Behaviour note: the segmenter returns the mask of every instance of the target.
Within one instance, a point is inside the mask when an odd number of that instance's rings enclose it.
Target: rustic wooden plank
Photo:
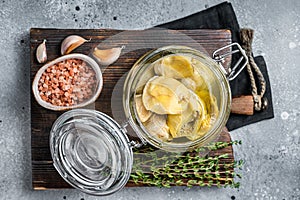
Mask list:
[[[30,42],[31,82],[37,71],[42,65],[36,62],[35,52],[38,45],[46,38],[47,44],[48,59],[51,60],[60,56],[60,44],[65,37],[72,34],[80,35],[91,40],[78,48],[73,52],[88,54],[90,51],[101,42],[103,48],[115,46],[126,45],[127,52],[123,54],[116,62],[103,71],[104,82],[104,86],[100,96],[94,105],[96,109],[109,115],[112,116],[112,113],[122,113],[122,106],[120,105],[113,107],[117,110],[112,111],[111,106],[111,102],[112,92],[122,94],[122,88],[113,91],[115,85],[120,78],[125,75],[140,56],[152,49],[151,46],[159,45],[164,46],[169,44],[173,44],[176,39],[180,43],[197,49],[200,43],[210,56],[214,50],[223,46],[231,43],[231,33],[227,30],[182,30],[178,31],[170,30],[147,30],[148,34],[143,34],[143,31],[126,31],[126,35],[122,30],[94,29],[31,29],[30,34]],[[53,111],[45,109],[37,104],[31,91],[31,143],[32,165],[32,184],[34,189],[38,190],[67,188],[71,188],[59,175],[53,167],[49,147],[49,133],[52,125],[55,120],[62,112]],[[225,153],[229,153],[229,158],[222,161],[225,163],[233,163],[234,159],[233,154],[232,147],[230,146],[223,149],[210,153],[211,157]],[[225,131],[220,136],[219,141],[230,141],[230,135]],[[230,62],[230,56],[226,61],[225,65],[228,66]],[[122,102],[122,96],[117,96],[118,101]],[[126,186],[137,186],[130,182]],[[138,50],[132,51],[128,51],[132,48],[138,48]],[[112,36],[116,36],[109,42],[103,42],[111,39]],[[166,37],[166,35],[173,34],[173,37]],[[187,37],[181,37],[180,33]],[[130,135],[135,135],[131,131]],[[195,40],[191,42],[190,38]]]

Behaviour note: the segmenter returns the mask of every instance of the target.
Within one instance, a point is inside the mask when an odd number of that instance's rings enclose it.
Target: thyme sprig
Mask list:
[[[137,149],[134,153],[134,164],[130,180],[128,181],[138,185],[142,184],[145,185],[149,185],[161,187],[180,186],[186,186],[190,187],[198,185],[199,186],[207,186],[209,187],[213,185],[220,187],[225,187],[229,186],[235,188],[239,187],[239,182],[235,182],[233,178],[237,177],[241,178],[240,174],[234,172],[234,168],[240,168],[243,164],[243,160],[239,160],[233,162],[228,153],[221,154],[219,155],[216,150],[225,148],[232,145],[241,144],[241,141],[233,141],[229,142],[217,142],[197,149],[191,152],[181,153],[171,153],[156,149],[152,147],[147,147],[143,149]],[[209,152],[207,155],[203,156],[204,152]]]

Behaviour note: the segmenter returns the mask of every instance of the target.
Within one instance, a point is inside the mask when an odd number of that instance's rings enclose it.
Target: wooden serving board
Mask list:
[[[66,36],[76,34],[91,40],[73,51],[78,53],[89,54],[94,47],[101,43],[101,47],[108,48],[125,45],[124,52],[115,63],[104,69],[102,68],[104,85],[101,94],[93,106],[94,108],[111,116],[118,116],[118,113],[122,113],[122,106],[111,105],[111,98],[117,98],[118,102],[122,102],[122,95],[114,97],[115,94],[122,94],[122,87],[114,88],[116,84],[120,84],[119,79],[122,79],[131,68],[138,58],[150,50],[156,48],[172,44],[189,46],[203,51],[203,47],[211,57],[214,50],[231,43],[231,33],[227,30],[182,30],[178,31],[170,30],[156,29],[144,31],[127,31],[100,29],[39,29],[35,28],[30,30],[30,45],[31,51],[30,55],[31,67],[31,83],[37,71],[42,65],[37,62],[35,55],[37,46],[45,39],[47,40],[46,44],[47,48],[48,60],[52,60],[60,56],[60,47],[61,43]],[[33,189],[38,190],[68,188],[72,187],[64,181],[56,171],[52,164],[53,164],[50,153],[49,142],[49,134],[53,123],[62,112],[48,110],[38,105],[31,91],[31,144],[32,166],[32,183]],[[234,162],[233,151],[231,146],[215,151],[210,156],[226,153],[230,156],[226,159],[220,161],[229,164]],[[230,136],[227,131],[223,131],[218,141],[231,141]],[[229,66],[230,58],[225,61],[225,66]],[[126,186],[136,186],[134,183],[130,182]],[[129,131],[130,135],[135,135]]]

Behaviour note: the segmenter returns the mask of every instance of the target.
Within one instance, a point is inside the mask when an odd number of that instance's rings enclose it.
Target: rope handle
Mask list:
[[[266,82],[262,73],[258,66],[256,64],[252,55],[252,44],[254,32],[254,30],[250,29],[241,29],[240,34],[241,41],[242,43],[242,47],[245,51],[249,61],[247,65],[246,64],[248,74],[249,74],[251,85],[252,90],[251,91],[253,97],[254,103],[254,107],[255,111],[261,111],[266,109],[268,104],[267,98],[263,97],[265,93],[266,89]],[[260,84],[261,91],[258,94],[258,89],[256,83],[254,75],[254,71],[255,72],[258,79],[258,84]]]

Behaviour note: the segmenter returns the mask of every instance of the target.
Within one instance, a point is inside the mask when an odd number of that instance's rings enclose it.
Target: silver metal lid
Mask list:
[[[126,131],[114,120],[106,114],[94,110],[82,109],[76,109],[64,113],[56,120],[52,127],[50,135],[50,146],[53,163],[56,169],[63,178],[67,182],[74,187],[86,193],[97,195],[107,195],[115,192],[123,188],[129,179],[133,161],[133,154],[128,137],[126,135]]]

